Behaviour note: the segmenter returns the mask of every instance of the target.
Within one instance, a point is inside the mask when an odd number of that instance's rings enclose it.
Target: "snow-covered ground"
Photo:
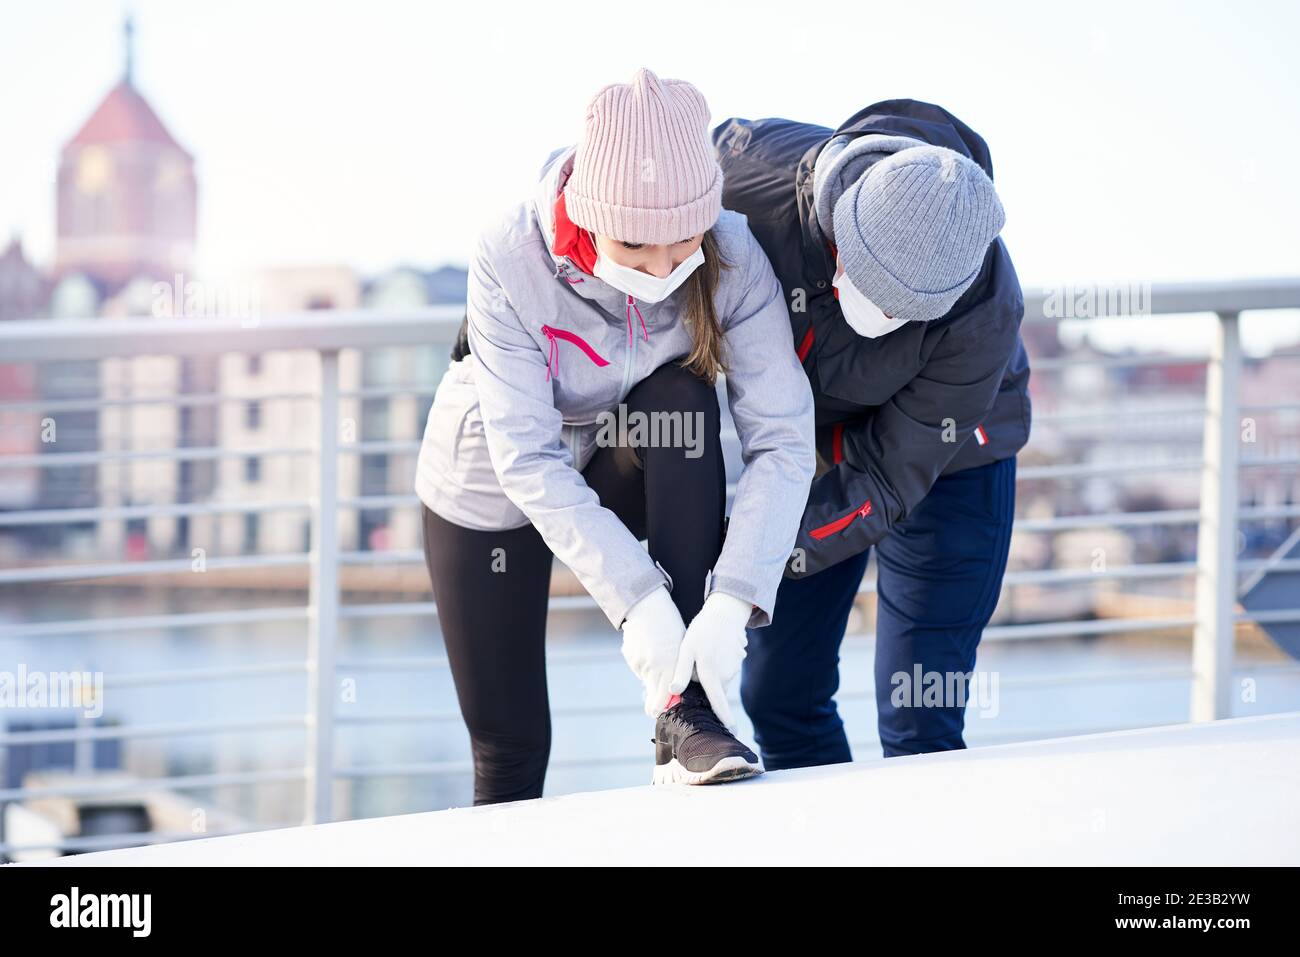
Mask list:
[[[637,864],[656,865],[770,864],[1127,864],[1300,865],[1300,712],[1022,743],[915,757],[782,772],[719,787],[640,787],[577,794],[491,807],[454,809],[83,855],[51,862],[66,865],[200,865]]]

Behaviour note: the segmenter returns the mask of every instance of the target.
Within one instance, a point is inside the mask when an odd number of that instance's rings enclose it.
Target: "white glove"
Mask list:
[[[673,694],[681,693],[690,681],[693,672],[703,688],[716,715],[734,734],[737,728],[726,694],[726,685],[738,673],[746,653],[747,642],[746,625],[752,613],[752,604],[716,590],[708,596],[701,610],[691,623],[682,642],[671,687]]]
[[[667,706],[674,667],[678,660],[678,652],[686,629],[680,614],[665,587],[658,587],[629,610],[622,626],[622,652],[624,659],[645,688],[644,710],[649,717],[657,717]]]

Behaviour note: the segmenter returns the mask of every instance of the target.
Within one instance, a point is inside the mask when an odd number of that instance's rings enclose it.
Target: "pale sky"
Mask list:
[[[1004,235],[1025,285],[1091,281],[1205,279],[1295,275],[1300,269],[1300,195],[1294,171],[1300,161],[1300,70],[1293,44],[1300,33],[1300,5],[1293,3],[1086,3],[1065,11],[1050,3],[674,2],[619,4],[324,2],[192,2],[135,0],[137,84],[196,162],[200,188],[199,268],[209,279],[278,264],[345,263],[370,272],[401,262],[427,266],[464,261],[478,229],[502,210],[531,194],[538,167],[551,149],[574,141],[586,101],[602,84],[627,80],[640,65],[698,85],[715,118],[781,116],[833,126],[875,100],[905,96],[938,102],[987,139],[1008,220]],[[38,4],[7,4],[0,16],[1,231],[20,234],[39,262],[51,260],[57,152],[120,75],[122,3],[46,0]]]

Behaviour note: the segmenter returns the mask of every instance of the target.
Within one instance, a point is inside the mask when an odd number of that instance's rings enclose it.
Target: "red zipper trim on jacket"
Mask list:
[[[540,329],[550,342],[550,353],[548,357],[548,367],[547,377],[548,381],[554,375],[558,376],[559,349],[555,339],[562,339],[579,347],[593,363],[600,367],[608,366],[609,362],[597,353],[592,346],[580,336],[570,331],[555,328],[544,324]]]
[[[832,456],[834,464],[840,464],[843,460],[842,440],[843,432],[843,423],[838,423],[833,426],[832,437]]]
[[[800,362],[804,362],[813,344],[814,338],[814,330],[811,324],[809,328],[797,350],[797,356]]]
[[[820,540],[843,530],[859,517],[864,518],[872,514],[872,502],[868,499],[857,509],[825,525],[810,531],[810,536],[815,539]]]

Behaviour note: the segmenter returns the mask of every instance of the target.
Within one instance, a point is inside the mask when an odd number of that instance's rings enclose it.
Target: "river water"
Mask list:
[[[102,723],[130,725],[302,716],[308,709],[306,672],[158,685],[115,684],[128,676],[163,671],[304,661],[306,622],[153,629],[103,636],[3,637],[4,623],[86,619],[250,607],[248,602],[183,592],[153,593],[71,585],[40,589],[29,597],[8,595],[0,624],[0,671],[102,671],[106,684]],[[336,762],[339,769],[437,763],[441,773],[340,780],[335,787],[337,818],[423,811],[471,803],[469,746],[446,664],[373,671],[364,664],[380,658],[441,658],[443,652],[435,617],[408,617],[345,621],[339,649]],[[990,641],[982,646],[977,667],[993,697],[968,706],[967,741],[973,746],[1118,728],[1180,723],[1187,720],[1190,681],[1186,676],[1143,677],[1146,669],[1186,669],[1191,663],[1187,639],[1117,638]],[[639,711],[637,683],[619,657],[617,636],[595,611],[553,614],[548,645],[548,685],[555,718],[547,795],[648,783],[652,765],[651,722]],[[305,731],[298,728],[132,738],[107,758],[142,777],[303,767]],[[871,637],[847,637],[842,653],[840,705],[858,758],[877,757]],[[303,817],[303,786],[295,781],[188,791],[198,803],[219,805],[252,825],[292,824]],[[1248,683],[1233,698],[1237,716],[1300,709],[1300,673],[1268,673],[1267,666],[1282,659],[1270,649],[1242,643],[1237,663]],[[36,761],[69,762],[71,747],[30,751],[0,749],[8,768],[5,786],[14,786],[13,771]],[[8,729],[67,721],[70,714],[18,709],[0,713]],[[400,723],[373,722],[377,716],[421,712],[422,720]],[[1105,678],[1057,684],[1052,676]],[[739,708],[745,738],[753,740]]]

